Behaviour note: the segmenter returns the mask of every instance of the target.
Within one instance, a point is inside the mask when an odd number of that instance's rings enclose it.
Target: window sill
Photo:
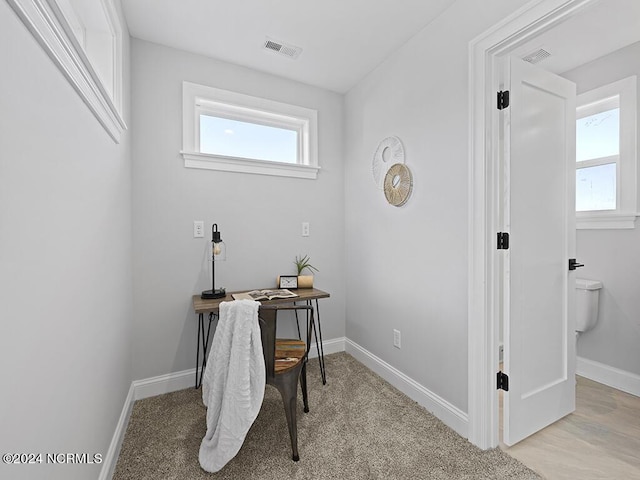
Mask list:
[[[577,214],[576,219],[576,227],[578,230],[583,229],[634,229],[637,214],[633,213],[591,213],[584,215]]]
[[[314,166],[284,163],[222,156],[183,151],[181,154],[184,159],[184,164],[185,168],[194,168],[241,173],[245,173],[278,176],[309,179],[316,179],[320,167]]]

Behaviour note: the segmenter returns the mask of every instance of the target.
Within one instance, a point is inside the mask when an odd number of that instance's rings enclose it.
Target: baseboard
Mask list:
[[[322,342],[322,349],[325,356],[331,354],[340,352],[345,351],[345,344],[346,338],[344,337],[337,338],[325,341]],[[318,356],[317,348],[316,347],[315,342],[313,342],[310,348],[309,353],[309,358],[314,358]]]
[[[640,376],[630,372],[619,369],[591,360],[579,357],[577,359],[576,373],[579,375],[594,381],[631,394],[636,396],[640,396]]]
[[[468,438],[468,415],[406,375],[351,340],[345,339],[346,351],[351,355],[409,397],[421,405],[464,438]]]
[[[176,391],[195,386],[195,368],[191,369],[141,380],[134,381],[133,384],[135,392],[135,400],[138,400],[155,396]],[[322,341],[322,348],[325,355],[327,355],[345,350],[345,337]],[[319,355],[314,341],[309,352],[309,357],[314,358]]]
[[[468,438],[468,418],[466,414],[440,397],[354,342],[344,337],[322,341],[322,347],[325,355],[345,351],[382,377],[412,399],[424,407],[462,436]],[[135,381],[132,383],[128,394],[109,449],[105,457],[99,480],[109,480],[113,475],[128,422],[135,401],[146,398],[188,388],[193,388],[195,384],[195,368],[182,371]],[[314,342],[310,349],[310,357],[317,357],[318,353]]]
[[[134,403],[135,388],[133,383],[132,383],[124,403],[120,417],[117,423],[115,431],[109,448],[104,458],[101,470],[99,475],[98,480],[109,480],[112,478],[117,462],[126,430]]]
[[[135,400],[138,400],[176,391],[195,386],[195,368],[135,381],[133,383],[135,391]]]

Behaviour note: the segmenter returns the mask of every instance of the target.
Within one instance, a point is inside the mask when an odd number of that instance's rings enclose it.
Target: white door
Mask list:
[[[504,270],[504,370],[509,380],[508,390],[504,393],[503,442],[508,445],[514,444],[575,410],[575,273],[569,271],[569,260],[575,256],[575,84],[518,59],[510,59],[510,104],[504,111],[504,226],[510,236],[509,249],[504,250],[503,262]]]

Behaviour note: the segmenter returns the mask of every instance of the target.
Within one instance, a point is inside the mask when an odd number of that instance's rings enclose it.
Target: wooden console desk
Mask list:
[[[202,379],[206,365],[207,355],[212,321],[218,319],[219,307],[220,303],[234,301],[232,294],[247,292],[246,291],[230,292],[224,297],[213,299],[202,299],[199,294],[192,297],[193,307],[199,318],[196,363],[196,375],[195,388],[199,388],[202,382]],[[276,299],[259,302],[266,305],[281,304],[288,304],[300,302],[306,302],[307,305],[311,305],[315,300],[315,320],[317,324],[309,325],[307,322],[307,328],[313,328],[323,384],[326,384],[326,374],[325,370],[319,307],[318,306],[318,299],[331,297],[329,293],[313,288],[308,289],[299,289],[291,290],[299,296],[294,298]],[[208,326],[205,335],[205,322],[204,317],[208,313]],[[202,361],[200,361],[200,347],[202,347],[203,356]],[[200,372],[197,365],[201,365]],[[300,332],[298,323],[298,334]],[[296,321],[298,321],[297,314]]]

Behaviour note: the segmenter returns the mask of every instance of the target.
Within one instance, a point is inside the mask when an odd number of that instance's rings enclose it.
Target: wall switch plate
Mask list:
[[[398,330],[394,329],[393,332],[393,346],[399,349],[401,348],[401,332]]]
[[[302,236],[304,237],[308,237],[310,234],[310,223],[308,222],[303,222],[302,225]]]
[[[204,238],[204,222],[202,221],[194,221],[193,224],[193,237],[196,238]]]

